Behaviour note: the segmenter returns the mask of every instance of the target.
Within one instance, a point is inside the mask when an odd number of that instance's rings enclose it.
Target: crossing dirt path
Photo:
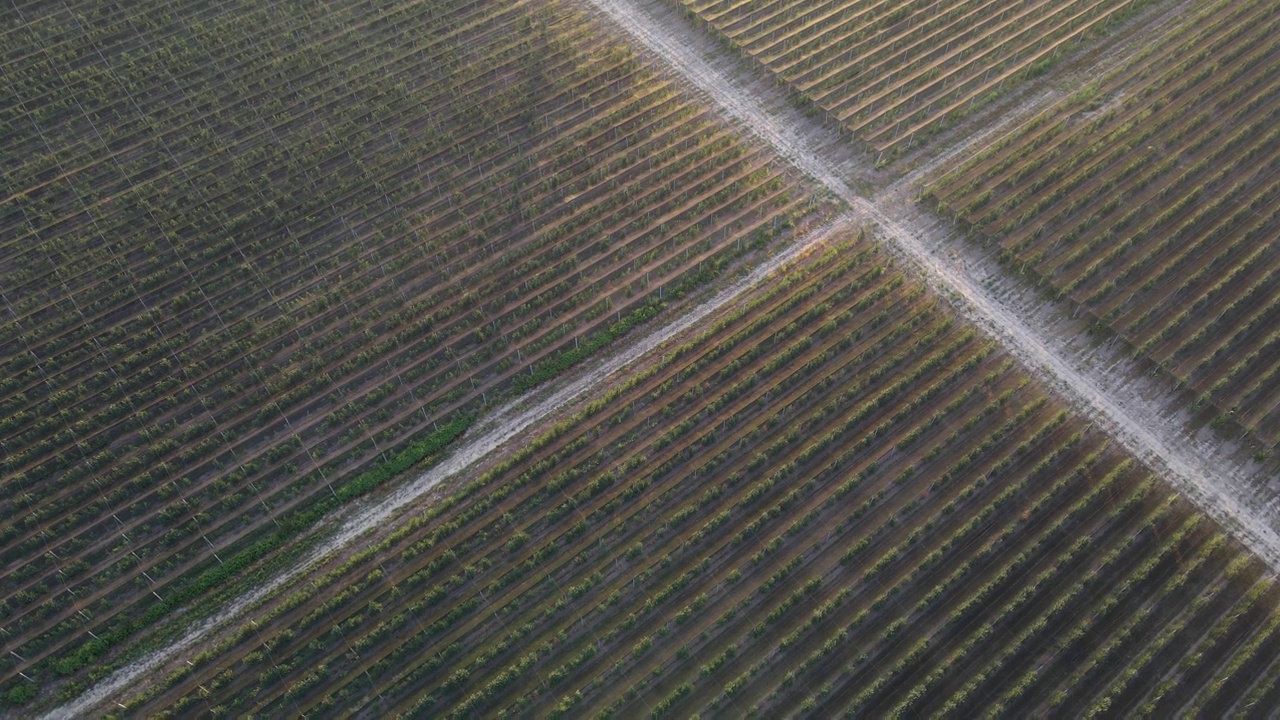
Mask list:
[[[585,0],[622,29],[635,43],[669,66],[716,107],[850,205],[854,216],[874,228],[889,250],[914,267],[965,316],[995,337],[1033,372],[1114,437],[1125,448],[1179,488],[1204,511],[1223,524],[1275,570],[1280,570],[1280,514],[1263,468],[1243,457],[1238,449],[1209,433],[1191,434],[1174,398],[1139,380],[1142,372],[1114,351],[1099,353],[1076,345],[1080,334],[1055,318],[1056,307],[1019,293],[982,250],[955,237],[950,227],[919,208],[912,198],[915,184],[940,162],[959,160],[1008,125],[1061,96],[1051,90],[1031,97],[986,128],[972,128],[958,147],[937,149],[937,158],[867,199],[854,190],[871,184],[874,171],[832,148],[840,144],[835,132],[791,107],[781,89],[759,81],[752,69],[726,51],[666,5],[649,0]],[[1125,53],[1110,56],[1107,62],[1124,62]]]

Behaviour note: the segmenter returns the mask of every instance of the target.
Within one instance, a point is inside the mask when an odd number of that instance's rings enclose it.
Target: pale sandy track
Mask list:
[[[899,183],[870,201],[858,195],[825,150],[833,133],[788,107],[778,90],[761,86],[741,64],[716,59],[728,53],[708,41],[705,34],[659,4],[645,0],[586,0],[639,44],[668,65],[720,109],[851,206],[855,215],[874,227],[889,249],[913,266],[966,317],[989,332],[1030,369],[1134,454],[1227,528],[1275,570],[1280,570],[1280,516],[1264,496],[1267,483],[1258,469],[1218,442],[1188,436],[1179,417],[1165,409],[1169,399],[1151,396],[1148,388],[1115,379],[1141,376],[1137,369],[1119,359],[1109,366],[1079,362],[1065,351],[1072,338],[1056,337],[1037,305],[1013,301],[980,249],[949,238],[949,231],[905,197],[911,182]],[[943,159],[954,159],[992,134],[978,129],[961,146],[938,151]],[[1046,93],[1025,103],[1028,109],[1046,106],[1055,96]],[[937,166],[931,161],[921,171]]]
[[[444,481],[472,471],[489,455],[523,432],[536,430],[565,408],[614,381],[649,353],[709,317],[725,309],[788,263],[833,238],[856,230],[859,220],[851,212],[802,236],[722,291],[664,325],[645,334],[638,331],[601,360],[590,362],[552,383],[547,388],[511,402],[483,417],[441,462],[374,505],[358,509],[331,521],[336,530],[322,543],[293,566],[253,592],[239,598],[216,615],[197,624],[179,640],[124,667],[70,703],[49,712],[48,718],[77,718],[89,715],[131,691],[145,678],[175,662],[180,662],[188,651],[215,631],[236,621],[245,612],[332,555],[339,553],[365,534],[384,525],[401,509],[426,495]]]

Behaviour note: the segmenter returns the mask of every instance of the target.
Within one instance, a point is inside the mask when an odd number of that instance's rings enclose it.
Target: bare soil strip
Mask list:
[[[788,106],[782,91],[753,81],[743,62],[716,61],[716,57],[730,54],[668,9],[649,0],[590,0],[591,4],[618,25],[640,45],[670,65],[707,99],[852,206],[855,217],[874,225],[895,255],[918,269],[965,316],[1001,341],[1006,348],[1152,469],[1169,479],[1205,512],[1223,524],[1274,570],[1280,570],[1280,514],[1264,495],[1269,483],[1263,467],[1243,459],[1237,449],[1206,433],[1193,436],[1173,397],[1139,380],[1141,372],[1124,358],[1105,351],[1102,363],[1092,350],[1072,345],[1081,335],[1051,317],[1060,308],[1016,292],[992,259],[918,207],[908,196],[912,182],[898,183],[869,200],[855,193],[846,173],[831,160],[828,148],[839,141],[834,132]],[[1039,95],[1019,107],[1030,110],[1052,100],[1053,95]],[[974,141],[983,138],[982,128],[975,128]],[[938,152],[944,158],[955,157],[944,148]]]
[[[200,622],[179,640],[153,652],[114,673],[75,700],[48,713],[48,718],[74,718],[88,715],[151,672],[168,664],[218,630],[235,621],[240,615],[332,555],[339,553],[364,535],[385,525],[396,513],[449,479],[473,474],[477,466],[519,434],[545,427],[548,421],[595,390],[614,381],[653,350],[736,302],[740,297],[763,283],[782,267],[836,237],[849,234],[859,226],[856,214],[848,213],[802,236],[706,301],[638,339],[623,344],[603,358],[550,383],[550,387],[507,403],[479,421],[441,462],[374,505],[358,508],[334,519],[332,535],[286,571],[253,592],[236,600],[215,616]]]

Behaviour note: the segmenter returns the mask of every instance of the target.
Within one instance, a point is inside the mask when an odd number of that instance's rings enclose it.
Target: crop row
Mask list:
[[[915,0],[901,4],[877,0],[809,0],[802,2],[747,0],[680,0],[688,15],[708,24],[734,48],[741,50],[852,135],[880,154],[877,162],[886,162],[917,141],[941,130],[960,117],[998,98],[1008,87],[1045,72],[1060,55],[1139,10],[1146,3],[1121,0]]]
[[[1220,422],[1243,426],[1271,446],[1280,440],[1280,362],[1275,351],[1280,339],[1280,255],[1274,239],[1280,222],[1275,203],[1280,194],[1280,111],[1277,60],[1280,14],[1268,3],[1228,0],[1207,5],[1146,51],[1141,58],[1047,112],[934,184],[928,191],[939,210],[972,226],[979,235],[998,243],[1011,267],[1048,283],[1100,325],[1121,336],[1156,373],[1164,372],[1217,409]]]
[[[1235,655],[1237,632],[1269,622],[1276,602],[1256,560],[1022,375],[1016,364],[954,318],[864,239],[846,238],[785,272],[746,303],[654,361],[493,469],[432,507],[381,531],[355,557],[335,558],[283,592],[200,656],[182,660],[165,681],[128,702],[130,711],[223,714],[347,711],[448,717],[519,712],[565,716],[612,715],[646,707],[653,715],[693,713],[968,714],[982,707],[1020,709],[1047,704],[1051,682],[1079,671],[1110,679],[1127,665],[1089,663],[1108,635],[1089,631],[1147,618],[1121,649],[1130,658],[1146,635],[1172,626],[1200,594],[1219,587],[1222,598],[1254,598],[1229,627],[1204,634],[1199,655],[1177,654],[1189,697],[1229,660],[1240,671],[1230,682],[1251,681],[1276,655],[1273,643]],[[1064,689],[1074,707],[1091,701],[1100,684],[1092,682]],[[1141,676],[1137,697],[1157,691],[1164,677]],[[1053,671],[1025,676],[1031,658]]]
[[[261,544],[264,534],[313,515],[344,479],[486,403],[551,377],[819,209],[772,156],[749,145],[588,21],[552,1],[495,6],[462,2],[426,7],[411,2],[295,14],[278,7],[140,5],[121,15],[70,7],[82,30],[60,40],[36,31],[37,17],[3,31],[25,48],[3,72],[20,105],[5,107],[6,147],[24,160],[4,167],[0,254],[3,443],[0,560],[9,580],[0,599],[4,682],[21,684],[89,666],[146,613],[190,594],[198,573]]]

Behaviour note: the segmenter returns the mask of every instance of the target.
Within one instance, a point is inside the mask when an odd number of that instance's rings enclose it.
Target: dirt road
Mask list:
[[[508,403],[482,418],[441,462],[374,505],[356,509],[328,521],[332,531],[326,540],[287,570],[253,592],[234,601],[215,616],[199,623],[172,643],[117,671],[75,700],[49,713],[48,718],[75,718],[92,714],[101,706],[114,701],[144,677],[182,659],[193,648],[217,630],[229,626],[245,612],[334,554],[342,551],[364,535],[387,524],[398,511],[425,496],[444,481],[471,473],[484,460],[519,434],[545,426],[551,418],[594,391],[620,379],[625,372],[660,346],[728,307],[794,259],[836,237],[854,231],[861,221],[849,212],[799,238],[710,299],[645,334],[636,333],[599,360],[589,362],[541,390]]]
[[[875,227],[890,251],[919,270],[932,287],[943,293],[962,314],[995,337],[1016,357],[1149,467],[1179,487],[1197,506],[1222,523],[1275,570],[1280,570],[1280,513],[1267,498],[1274,494],[1262,469],[1216,438],[1189,435],[1181,413],[1168,409],[1176,403],[1139,383],[1115,380],[1141,377],[1140,371],[1120,357],[1104,363],[1082,361],[1079,352],[1068,352],[1073,338],[1045,321],[1047,303],[1016,302],[1004,275],[981,250],[952,236],[951,230],[923,211],[911,200],[912,180],[926,174],[938,161],[958,159],[998,128],[979,129],[957,147],[937,149],[936,160],[868,199],[856,194],[848,178],[865,178],[868,172],[837,165],[829,148],[838,142],[835,133],[790,107],[782,90],[758,83],[743,61],[724,60],[729,53],[663,4],[648,0],[585,0],[687,81],[716,106],[851,206],[855,217]],[[1045,106],[1059,96],[1047,90],[1020,106],[1022,112]],[[1017,119],[1018,107],[997,125]]]

